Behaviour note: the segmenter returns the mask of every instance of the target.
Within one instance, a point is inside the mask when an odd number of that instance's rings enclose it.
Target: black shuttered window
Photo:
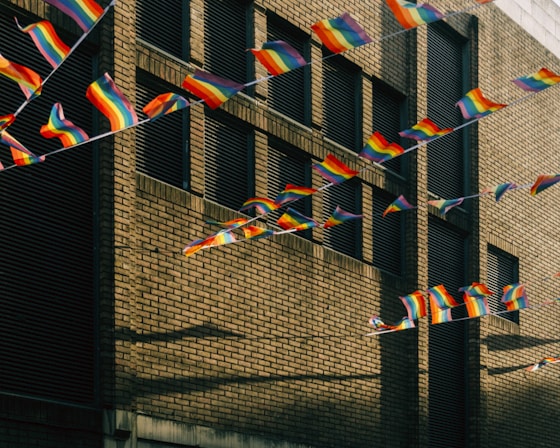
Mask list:
[[[506,310],[506,306],[500,301],[503,294],[503,287],[509,285],[518,281],[518,259],[510,254],[493,246],[489,245],[487,255],[488,259],[487,266],[487,286],[494,294],[488,298],[488,303],[492,313],[501,312]],[[519,323],[519,312],[515,311],[514,312],[502,313],[499,316],[510,321]]]
[[[405,212],[390,213],[383,217],[383,213],[387,208],[395,199],[393,195],[376,188],[373,193],[373,265],[380,269],[400,276],[402,268],[402,263],[404,219]]]

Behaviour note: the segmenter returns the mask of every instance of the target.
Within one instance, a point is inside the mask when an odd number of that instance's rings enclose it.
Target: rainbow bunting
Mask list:
[[[436,8],[426,4],[420,4],[420,5],[403,0],[387,0],[388,5],[392,11],[396,18],[403,28],[408,29],[439,20],[443,17],[443,14],[439,12]]]
[[[334,210],[332,214],[323,225],[323,228],[329,228],[343,223],[350,220],[359,219],[363,218],[363,215],[359,214],[359,215],[348,212],[337,206],[335,210]]]
[[[95,23],[103,13],[103,8],[93,0],[43,0],[47,3],[57,8],[65,14],[72,18],[84,32],[88,32],[89,30]],[[114,1],[110,3],[113,4]]]
[[[232,243],[236,242],[236,239],[233,233],[229,231],[221,231],[217,233],[216,233],[211,243],[210,247],[213,247]]]
[[[206,247],[210,247],[216,235],[212,235],[204,239],[200,239],[193,241],[185,246],[183,250],[183,254],[188,257],[192,255],[202,249]]]
[[[549,175],[543,174],[538,176],[537,180],[535,182],[532,186],[530,190],[531,195],[535,196],[536,195],[560,181],[560,174],[551,174]]]
[[[387,214],[417,208],[408,203],[408,202],[404,196],[401,195],[393,201],[385,210],[382,215],[383,219]]]
[[[322,176],[333,184],[339,184],[359,174],[359,171],[353,170],[351,169],[341,161],[331,154],[330,154],[321,162],[313,165],[312,168],[319,172]]]
[[[255,197],[256,198],[251,198],[244,202],[242,206],[239,210],[240,212],[248,210],[252,208],[256,208],[260,214],[267,214],[271,212],[280,206],[273,201],[267,198],[263,198]]]
[[[426,301],[424,295],[418,290],[414,292],[405,296],[401,296],[400,299],[407,310],[408,318],[412,320],[420,318],[427,316],[427,312]]]
[[[486,285],[478,282],[473,282],[471,285],[459,288],[459,292],[463,292],[465,296],[474,298],[487,297],[494,294],[492,291],[490,291]]]
[[[455,104],[459,107],[464,118],[467,119],[480,118],[490,114],[507,106],[506,104],[495,103],[485,98],[480,88],[477,87],[468,92],[463,98]]]
[[[86,132],[76,126],[70,121],[65,119],[61,103],[55,103],[52,108],[48,122],[40,128],[40,133],[43,137],[48,139],[53,138],[59,138],[64,148],[89,140],[89,138]]]
[[[390,329],[394,331],[400,331],[408,329],[415,328],[415,324],[413,320],[407,317],[403,317],[402,319],[397,322],[393,325],[390,326]]]
[[[375,315],[372,315],[368,321],[371,326],[377,331],[386,331],[392,329],[389,327],[391,326],[384,323],[379,316]]]
[[[445,199],[439,200],[432,200],[428,201],[428,204],[438,208],[438,209],[443,217],[446,214],[453,208],[463,203],[464,198],[456,198],[458,199],[443,200]]]
[[[487,188],[482,191],[481,194],[492,193],[496,196],[495,197],[496,202],[500,201],[501,199],[507,191],[513,190],[517,188],[516,184],[511,182],[507,182],[495,186],[493,187]]]
[[[313,188],[298,186],[291,184],[287,184],[284,190],[280,193],[278,195],[274,201],[277,206],[283,205],[285,203],[294,201],[315,193],[317,190]]]
[[[237,228],[247,223],[249,219],[243,218],[236,218],[228,221],[222,222],[221,222],[213,220],[207,220],[206,223],[209,224],[218,225],[224,227],[228,229],[232,229]]]
[[[427,289],[430,299],[431,304],[432,303],[440,309],[445,309],[455,307],[459,305],[459,304],[447,291],[444,286],[445,285],[440,284],[440,285]]]
[[[42,79],[36,72],[27,67],[11,62],[0,54],[0,73],[19,84],[23,92],[28,99],[41,93]]]
[[[452,132],[454,128],[449,128],[441,129],[434,123],[428,118],[425,118],[409,129],[399,132],[399,135],[402,137],[412,139],[418,141],[428,141],[446,134]]]
[[[467,312],[469,317],[473,318],[482,316],[490,314],[490,312],[486,297],[476,297],[470,296],[465,294],[464,298],[464,302],[466,306]]]
[[[115,84],[113,80],[108,73],[106,73],[88,86],[86,93],[87,99],[104,115],[109,119],[111,126],[111,131],[117,131],[128,127],[138,123],[138,118],[132,105]]]
[[[376,131],[369,138],[363,150],[359,153],[359,157],[365,158],[378,163],[382,163],[386,161],[399,156],[404,153],[404,149],[399,144],[393,143],[389,144],[383,136],[382,134]]]
[[[529,305],[527,297],[523,297],[516,299],[506,302],[505,304],[507,311],[515,311],[527,308],[529,307]]]
[[[348,13],[344,13],[340,17],[319,21],[310,27],[317,35],[323,44],[332,52],[336,54],[372,42],[371,39],[361,27]]]
[[[452,321],[452,316],[450,308],[441,309],[432,301],[430,301],[430,311],[432,320],[432,324],[437,324],[446,323]]]
[[[4,130],[5,129],[10,126],[14,122],[16,118],[14,114],[9,114],[4,116],[0,116],[0,131]]]
[[[533,92],[538,92],[554,85],[560,82],[560,76],[554,73],[546,68],[542,68],[542,69],[532,75],[524,76],[518,78],[513,80],[512,82],[522,89],[526,91]]]
[[[512,311],[522,309],[528,307],[528,301],[525,289],[525,285],[518,283],[512,283],[514,284],[507,285],[503,287],[503,295],[500,301],[505,304],[508,311]]]
[[[38,163],[44,162],[46,157],[45,155],[40,156],[36,156],[19,150],[13,147],[10,148],[14,163],[18,166],[26,166]]]
[[[558,357],[546,357],[537,363],[530,366],[525,369],[528,371],[533,372],[550,364],[560,363],[560,356],[556,356]]]
[[[187,75],[183,81],[182,86],[204,101],[211,109],[216,109],[226,101],[244,88],[244,85],[217,76],[197,69],[193,75]]]
[[[257,59],[267,70],[272,76],[277,76],[287,72],[307,65],[307,63],[303,57],[291,46],[286,42],[278,40],[279,41],[266,42],[262,44],[262,49],[252,49],[250,50]]]
[[[161,94],[156,97],[143,107],[143,112],[149,117],[152,122],[163,116],[185,108],[189,106],[189,102],[183,97],[174,93],[169,92]]]
[[[311,218],[305,216],[292,208],[288,208],[286,212],[277,220],[277,224],[284,230],[300,231],[310,229],[318,226],[317,222]]]
[[[5,130],[0,133],[0,143],[1,143],[12,148],[14,148],[31,156],[36,157],[33,153],[29,150],[14,137]]]
[[[20,26],[16,18],[16,23],[19,29],[23,32],[29,34],[38,50],[52,67],[57,68],[67,56],[70,50],[70,48],[60,39],[51,23],[48,21],[42,21],[23,27]]]
[[[242,229],[246,239],[257,239],[264,238],[272,236],[275,232],[271,230],[255,226],[247,226]]]

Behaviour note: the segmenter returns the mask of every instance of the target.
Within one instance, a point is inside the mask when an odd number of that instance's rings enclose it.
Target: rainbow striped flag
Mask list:
[[[489,308],[486,297],[476,297],[465,295],[464,300],[467,311],[469,317],[473,318],[491,314]]]
[[[16,118],[14,114],[9,114],[4,116],[0,116],[0,131],[1,131],[5,129],[11,125],[15,120],[15,118]]]
[[[478,282],[473,282],[471,285],[459,288],[459,292],[463,292],[465,296],[476,298],[487,297],[494,294],[492,291],[490,291],[486,285]]]
[[[239,210],[240,211],[244,211],[248,210],[252,208],[256,208],[260,214],[267,214],[275,210],[280,206],[272,200],[267,198],[254,197],[256,198],[251,198],[244,202]]]
[[[507,106],[506,104],[495,103],[485,98],[480,88],[476,88],[471,90],[460,100],[456,104],[460,109],[464,119],[481,118]]]
[[[330,154],[321,162],[313,165],[312,168],[318,172],[326,179],[333,184],[339,184],[359,174],[359,171],[353,170],[351,169],[341,161],[331,154]]]
[[[438,308],[436,304],[432,301],[430,301],[430,305],[431,323],[435,325],[436,324],[451,322],[452,318],[451,309],[449,308],[442,309]]]
[[[554,185],[560,181],[560,174],[551,174],[547,175],[543,174],[538,176],[537,180],[535,182],[532,186],[530,190],[531,195],[535,196],[546,189]]]
[[[252,239],[259,239],[269,237],[275,234],[275,232],[271,230],[262,228],[257,226],[247,226],[242,229],[245,237],[247,240]]]
[[[428,201],[428,204],[438,208],[438,209],[443,217],[446,214],[453,208],[463,203],[464,198],[456,198],[458,199],[443,200],[445,199],[439,200],[432,200]]]
[[[525,285],[518,282],[516,283],[510,284],[503,287],[503,295],[500,302],[507,304],[509,302],[513,302],[522,299],[526,298]]]
[[[318,226],[318,222],[310,218],[305,216],[292,208],[288,208],[286,212],[277,220],[277,223],[282,229],[287,230],[300,231],[310,229]]]
[[[47,3],[57,8],[65,14],[72,18],[84,32],[88,32],[90,29],[104,12],[103,8],[93,0],[43,0]],[[113,4],[114,0],[110,3]]]
[[[46,157],[45,155],[40,156],[36,156],[19,150],[13,147],[10,148],[14,163],[18,166],[26,166],[38,163],[44,162]]]
[[[291,184],[287,184],[284,190],[280,193],[278,195],[274,201],[277,207],[282,205],[288,202],[291,202],[302,198],[315,193],[317,190],[313,188],[298,186]]]
[[[510,182],[506,182],[489,188],[485,188],[480,194],[494,193],[496,202],[500,201],[506,192],[517,188],[517,184]]]
[[[390,326],[390,329],[394,331],[400,331],[413,328],[416,326],[414,320],[411,319],[407,317],[403,317],[402,319],[397,322],[393,325]]]
[[[421,318],[427,316],[427,312],[426,301],[424,295],[418,290],[414,292],[405,296],[399,297],[406,309],[410,320]]]
[[[376,131],[369,138],[363,150],[359,153],[359,157],[365,158],[378,163],[382,163],[386,161],[399,156],[404,153],[404,149],[399,145],[395,143],[389,144],[382,134]]]
[[[207,224],[218,225],[228,229],[232,229],[237,228],[247,223],[249,219],[243,218],[237,218],[223,222],[221,222],[213,220],[207,220],[206,222]]]
[[[401,195],[393,201],[385,210],[382,215],[383,219],[387,214],[417,208],[408,203],[408,202],[404,196]]]
[[[512,80],[512,82],[522,89],[526,91],[533,92],[538,92],[554,85],[560,82],[560,76],[554,73],[546,68],[542,68],[542,69],[532,75],[524,76]]]
[[[371,39],[362,28],[348,13],[345,13],[336,18],[321,20],[310,27],[317,35],[323,44],[332,52],[336,54],[372,42]]]
[[[529,305],[527,297],[523,297],[506,302],[505,304],[507,311],[515,311],[527,308],[529,307]]]
[[[445,285],[440,284],[440,285],[430,288],[427,291],[429,295],[431,303],[432,303],[440,309],[452,308],[460,305],[447,291],[444,286]]]
[[[370,317],[368,321],[371,326],[377,331],[386,331],[391,329],[391,326],[384,323],[381,318],[377,315],[374,315]]]
[[[117,131],[128,127],[138,123],[138,118],[132,105],[115,84],[113,80],[108,73],[106,73],[88,86],[86,93],[87,99],[101,112],[109,119],[112,132]]]
[[[533,372],[539,369],[544,367],[549,364],[560,363],[560,356],[556,356],[558,357],[546,357],[537,363],[530,366],[525,369],[528,371]]]
[[[343,223],[350,220],[359,219],[363,218],[363,215],[359,214],[353,214],[344,210],[338,206],[335,209],[332,214],[323,225],[323,228],[329,228]]]
[[[33,157],[37,157],[22,144],[6,130],[4,130],[0,135],[0,143],[5,145],[11,148],[14,148]]]
[[[452,132],[454,128],[449,128],[441,129],[434,123],[428,118],[425,118],[409,129],[399,132],[399,135],[402,137],[412,139],[418,141],[428,141],[446,134]]]
[[[41,77],[36,72],[29,68],[15,63],[11,62],[0,54],[0,73],[10,79],[18,83],[28,100],[32,96],[36,96],[41,93],[42,81]]]
[[[149,117],[152,122],[163,116],[185,108],[189,106],[189,102],[182,96],[174,93],[169,92],[161,94],[156,97],[143,107],[143,112]]]
[[[86,132],[65,118],[61,103],[55,103],[52,108],[48,122],[40,128],[40,133],[43,137],[48,139],[53,138],[59,138],[64,148],[89,140],[89,137]]]
[[[307,65],[307,63],[303,57],[290,45],[283,41],[277,40],[279,41],[264,42],[260,50],[258,49],[252,49],[250,50],[256,58],[267,70],[271,75],[276,76]]]
[[[205,102],[211,109],[215,109],[222,105],[223,103],[243,89],[244,85],[217,76],[197,69],[193,75],[187,75],[183,81],[182,86]]]
[[[392,11],[396,18],[403,28],[410,29],[421,25],[430,23],[439,20],[443,18],[443,14],[433,7],[426,4],[420,4],[420,5],[403,0],[387,0],[388,5]]]
[[[70,49],[59,37],[49,21],[42,21],[23,27],[20,26],[16,18],[16,23],[19,29],[23,32],[29,34],[38,50],[53,68],[57,68],[69,53]]]
[[[192,255],[202,249],[206,247],[210,247],[216,235],[212,235],[204,239],[198,239],[193,241],[185,246],[183,250],[183,254],[188,257]]]

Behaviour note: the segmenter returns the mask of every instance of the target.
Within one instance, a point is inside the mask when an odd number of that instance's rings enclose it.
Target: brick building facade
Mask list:
[[[498,183],[531,184],[539,175],[555,173],[560,136],[556,109],[560,104],[556,86],[528,98],[511,80],[546,67],[559,74],[559,59],[493,3],[405,33],[384,2],[273,2],[258,0],[119,0],[93,33],[14,123],[12,134],[40,154],[58,146],[35,135],[54,101],[63,102],[67,116],[95,136],[110,128],[84,97],[88,83],[108,71],[143,119],[142,106],[159,93],[174,91],[196,102],[180,85],[197,67],[243,84],[268,75],[246,50],[278,38],[288,42],[315,64],[249,87],[215,111],[197,104],[158,120],[49,158],[44,164],[0,172],[3,248],[0,272],[5,312],[0,313],[0,447],[206,448],[241,447],[556,447],[560,381],[556,365],[529,374],[523,367],[560,351],[557,305],[436,325],[420,318],[416,329],[369,337],[368,317],[376,312],[391,323],[406,313],[398,297],[443,283],[459,300],[458,288],[477,280],[498,292],[489,303],[498,312],[501,287],[519,281],[526,284],[531,306],[557,298],[560,280],[548,278],[558,271],[560,214],[554,209],[560,194],[554,187],[534,197],[525,189],[508,193],[499,203],[489,196],[473,197],[443,216],[426,201],[474,195]],[[337,205],[364,218],[330,230],[321,228],[203,250],[187,258],[180,253],[185,244],[218,230],[206,220],[224,221],[243,216],[237,211],[247,197],[275,197],[288,182],[319,189],[326,183],[311,166],[332,153],[354,169],[368,168],[357,178],[316,194],[296,205],[301,212],[323,222]],[[454,103],[476,86],[489,98],[512,106],[378,167],[356,156],[373,130],[409,148],[413,146],[397,134],[427,116],[441,127],[457,127],[464,121]],[[29,39],[12,24],[13,15],[23,24],[47,18],[70,43],[80,31],[70,19],[41,0],[0,0],[0,53],[47,74]],[[309,25],[348,11],[375,42],[330,58]],[[381,218],[381,213],[400,193],[419,208]],[[4,114],[16,109],[22,97],[10,80],[0,80],[6,94]],[[476,5],[470,0],[430,1],[443,13]],[[276,213],[258,224],[277,230]]]

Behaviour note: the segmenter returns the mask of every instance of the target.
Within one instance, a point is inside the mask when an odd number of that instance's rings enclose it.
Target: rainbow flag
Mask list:
[[[279,41],[266,42],[262,44],[262,49],[252,49],[250,50],[256,58],[267,70],[272,76],[277,76],[287,72],[307,65],[307,63],[303,57],[291,46],[286,42],[278,40]]]
[[[204,239],[195,240],[185,246],[183,250],[183,254],[188,257],[192,255],[202,249],[211,245],[216,235],[212,235]]]
[[[459,288],[459,292],[463,292],[465,296],[474,298],[487,297],[494,294],[492,291],[490,291],[486,285],[478,282],[473,282],[471,285]]]
[[[19,150],[13,147],[10,148],[14,163],[18,166],[25,166],[34,164],[44,162],[46,157],[45,155],[40,156],[36,156]]]
[[[556,356],[558,357],[546,357],[537,363],[526,368],[527,371],[533,372],[549,364],[560,363],[560,356]]]
[[[415,324],[413,320],[407,317],[403,317],[402,319],[397,322],[393,325],[390,326],[390,329],[396,331],[400,331],[408,329],[415,328]]]
[[[29,150],[14,137],[5,130],[0,133],[0,143],[10,147],[10,148],[14,148],[32,157],[37,157]]]
[[[275,234],[274,231],[255,226],[247,226],[242,229],[245,237],[247,240],[252,239],[257,239],[269,237]]]
[[[506,303],[514,301],[521,299],[526,298],[525,285],[518,282],[516,283],[510,284],[503,287],[503,295],[501,299],[501,303]]]
[[[252,208],[256,208],[260,214],[267,214],[277,209],[280,206],[272,200],[266,198],[254,197],[256,198],[251,198],[244,202],[242,206],[238,211],[244,211],[248,210]]]
[[[460,305],[445,289],[444,285],[440,284],[440,285],[430,288],[427,291],[429,295],[431,303],[432,303],[440,309],[445,309],[455,307]]]
[[[408,317],[411,320],[421,318],[427,316],[427,312],[426,301],[424,295],[418,290],[414,292],[405,296],[399,297],[405,307],[407,311]]]
[[[403,28],[410,29],[421,25],[430,23],[439,20],[443,18],[443,14],[433,7],[426,4],[417,4],[402,0],[387,0],[388,5],[392,11],[396,18]]]
[[[207,224],[218,225],[226,228],[231,229],[237,228],[247,223],[249,219],[243,218],[236,218],[228,221],[222,222],[221,222],[213,220],[207,220],[206,222]]]
[[[374,315],[370,317],[368,321],[371,326],[377,331],[386,331],[391,329],[391,326],[384,323],[381,318],[377,315]]]
[[[43,0],[47,3],[57,8],[65,14],[72,18],[84,32],[88,32],[90,29],[104,12],[103,8],[93,0]],[[114,2],[114,0],[111,3],[111,6]]]
[[[215,109],[222,105],[223,103],[243,89],[244,85],[217,76],[197,69],[193,75],[187,75],[183,81],[182,86],[204,101],[211,109]]]
[[[20,26],[16,18],[16,23],[19,29],[23,32],[29,34],[38,50],[52,67],[57,68],[67,56],[70,50],[70,48],[60,39],[51,23],[48,21],[42,21],[23,27]]]
[[[507,311],[515,311],[527,308],[529,307],[529,305],[527,297],[523,297],[506,302],[505,304]]]
[[[487,188],[482,191],[481,194],[492,193],[496,196],[495,197],[496,202],[500,201],[504,194],[508,191],[513,190],[517,188],[516,184],[511,182],[507,182],[495,186],[493,187]]]
[[[507,106],[506,104],[495,103],[485,98],[480,88],[477,87],[468,92],[463,98],[456,103],[456,106],[459,106],[462,114],[465,119],[481,118]]]
[[[175,93],[167,92],[159,95],[143,107],[143,112],[149,117],[152,122],[163,116],[185,108],[189,106],[189,102],[183,97]]]
[[[321,162],[313,165],[312,168],[319,172],[322,176],[333,184],[339,184],[359,174],[359,171],[353,170],[351,169],[341,161],[331,154],[330,154]]]
[[[329,228],[343,223],[350,220],[359,219],[363,218],[363,215],[359,214],[359,215],[348,212],[337,206],[335,210],[334,210],[332,214],[323,225],[323,228]]]
[[[348,13],[344,13],[340,17],[319,21],[310,27],[317,35],[323,44],[332,52],[336,54],[371,42],[371,39],[360,26]]]
[[[14,114],[9,114],[4,116],[0,116],[0,131],[1,131],[5,129],[11,125],[15,120],[15,118],[16,118]]]
[[[549,175],[543,174],[539,175],[537,179],[531,188],[530,193],[534,196],[548,188],[554,185],[560,181],[560,174],[551,174]]]
[[[387,214],[417,208],[408,203],[408,202],[404,196],[401,195],[393,201],[385,210],[382,215],[383,219]]]
[[[404,149],[399,144],[393,143],[389,144],[382,134],[376,131],[369,138],[363,150],[359,153],[359,157],[365,158],[378,163],[382,163],[386,161],[399,156],[404,153]]]
[[[288,208],[286,212],[277,220],[278,225],[283,229],[286,230],[300,231],[310,229],[318,226],[317,222],[311,218],[305,216],[292,208]]]
[[[117,131],[128,127],[138,123],[138,118],[132,105],[124,95],[118,88],[108,73],[105,73],[102,77],[90,84],[87,89],[86,94],[87,99],[101,112],[109,119],[112,132]]]
[[[36,96],[40,94],[42,85],[42,79],[36,72],[29,68],[9,61],[0,54],[0,73],[10,79],[18,83],[22,89],[22,90],[28,99],[32,96]]]
[[[52,108],[48,122],[40,128],[40,133],[43,137],[48,139],[53,138],[59,138],[64,148],[66,148],[88,140],[90,138],[85,131],[75,125],[70,121],[65,119],[61,103],[55,103]]]
[[[482,316],[490,314],[490,312],[486,297],[476,297],[465,295],[464,300],[467,311],[469,317],[473,318]]]
[[[545,68],[543,68],[536,73],[527,76],[523,76],[513,80],[512,82],[522,89],[526,91],[534,92],[538,92],[554,85],[560,82],[560,76]]]
[[[438,308],[436,304],[432,301],[430,301],[430,311],[432,320],[431,323],[435,325],[435,324],[446,323],[452,321],[451,309],[449,308],[442,309]]]
[[[399,132],[399,135],[402,137],[412,139],[418,141],[428,141],[446,134],[452,132],[454,128],[449,128],[441,129],[434,123],[428,118],[425,118],[409,129]]]
[[[438,208],[438,209],[443,217],[446,214],[453,208],[463,203],[464,198],[456,198],[458,199],[442,200],[432,200],[428,201],[428,204]]]
[[[317,190],[313,188],[298,186],[291,184],[287,184],[284,190],[280,193],[279,193],[274,202],[277,206],[277,208],[285,203],[294,201],[315,193]]]

